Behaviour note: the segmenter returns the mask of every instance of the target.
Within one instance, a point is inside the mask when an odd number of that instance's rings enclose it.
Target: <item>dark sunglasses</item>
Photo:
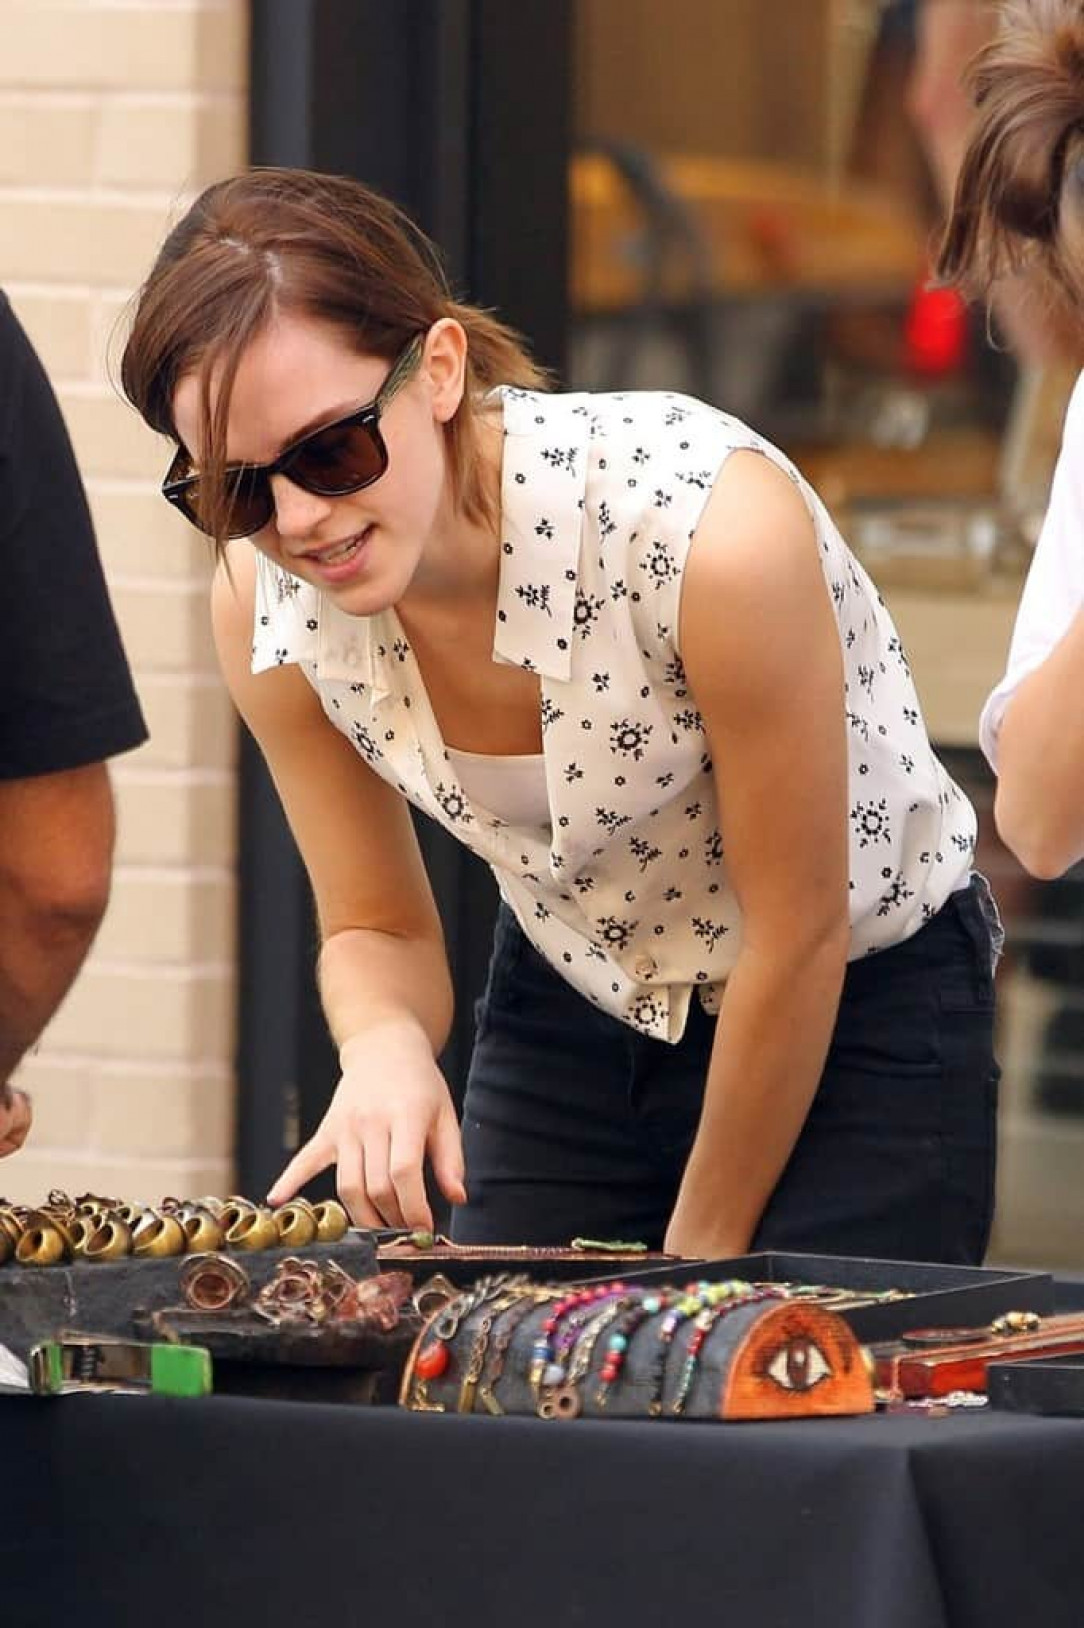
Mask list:
[[[415,336],[393,365],[373,402],[298,439],[269,464],[231,464],[224,471],[227,539],[247,538],[268,525],[276,513],[271,478],[281,473],[304,491],[321,496],[340,496],[358,491],[378,481],[388,467],[388,451],[379,428],[382,413],[419,364],[425,335]],[[182,473],[190,468],[188,453],[179,447],[161,488],[163,496],[202,532],[213,531],[211,495],[200,473]]]

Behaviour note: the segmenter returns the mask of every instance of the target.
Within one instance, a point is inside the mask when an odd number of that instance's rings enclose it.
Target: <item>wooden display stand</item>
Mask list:
[[[476,1412],[556,1418],[611,1418],[768,1419],[869,1413],[874,1405],[870,1367],[863,1348],[844,1319],[807,1302],[762,1300],[723,1309],[690,1363],[690,1348],[697,1335],[694,1317],[685,1319],[667,1344],[660,1341],[662,1312],[643,1321],[629,1339],[619,1379],[606,1384],[607,1340],[596,1338],[583,1372],[571,1382],[557,1387],[538,1381],[536,1348],[551,1307],[542,1304],[519,1316],[507,1345],[502,1348],[501,1321],[510,1311],[495,1313],[483,1302],[459,1320],[450,1338],[440,1339],[445,1310],[432,1315],[408,1358],[399,1399],[405,1407],[419,1411]]]

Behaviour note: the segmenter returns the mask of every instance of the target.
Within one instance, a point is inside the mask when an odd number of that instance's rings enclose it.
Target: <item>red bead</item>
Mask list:
[[[427,1346],[420,1352],[415,1364],[415,1372],[418,1377],[426,1381],[437,1378],[446,1371],[449,1361],[448,1347],[441,1341]]]

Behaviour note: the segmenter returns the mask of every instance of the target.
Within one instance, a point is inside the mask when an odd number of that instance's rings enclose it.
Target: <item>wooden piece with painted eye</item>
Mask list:
[[[843,1317],[812,1304],[783,1302],[761,1313],[734,1334],[728,1361],[723,1354],[717,1412],[723,1419],[768,1418],[871,1413],[874,1400],[870,1358]],[[727,1322],[723,1320],[704,1353],[705,1367],[710,1359],[713,1367],[722,1353],[709,1351],[716,1338],[727,1340]]]

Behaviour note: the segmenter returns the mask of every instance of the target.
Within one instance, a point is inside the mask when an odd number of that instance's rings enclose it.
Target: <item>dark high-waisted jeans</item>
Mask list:
[[[993,1207],[998,1069],[993,1053],[994,975],[999,929],[986,881],[977,875],[908,941],[849,964],[827,1062],[804,1128],[764,1211],[753,1247],[978,1264],[987,1245]],[[716,1022],[694,997],[684,1038],[675,1046],[640,1034],[591,1005],[549,967],[502,905],[462,1113],[470,1202],[454,1216],[457,1241],[565,1244],[578,1235],[661,1244],[698,1122]]]

